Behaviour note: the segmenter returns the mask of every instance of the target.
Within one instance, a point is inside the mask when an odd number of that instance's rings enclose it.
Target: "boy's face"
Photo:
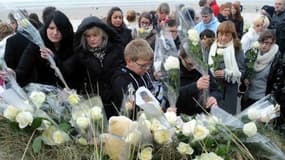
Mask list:
[[[152,65],[152,61],[148,61],[140,59],[139,59],[135,61],[128,59],[130,60],[125,61],[127,62],[127,67],[138,75],[143,76],[150,68],[151,70]]]

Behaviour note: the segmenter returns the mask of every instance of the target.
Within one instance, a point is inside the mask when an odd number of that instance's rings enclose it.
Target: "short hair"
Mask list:
[[[172,18],[173,19],[169,19],[166,23],[168,27],[172,27],[177,26],[177,24],[176,20]]]
[[[240,51],[241,49],[241,44],[236,31],[235,24],[231,21],[225,21],[219,24],[221,25],[218,26],[217,33],[218,36],[218,33],[231,33],[232,35],[233,40],[234,44],[234,46],[235,50],[236,50]]]
[[[276,39],[276,37],[273,31],[269,29],[268,29],[264,30],[264,31],[260,33],[260,35],[258,39],[259,42],[262,42],[268,39],[272,39],[272,42],[275,43]]]
[[[170,8],[168,3],[161,3],[157,9],[157,12],[162,12],[167,14],[167,16],[170,12]]]
[[[143,12],[140,16],[138,20],[138,24],[140,28],[141,26],[140,22],[142,18],[145,18],[149,20],[151,25],[152,23],[152,16],[150,12]]]
[[[259,14],[259,15],[256,16],[253,21],[253,26],[256,26],[258,24],[263,23],[263,27],[267,28],[270,24],[270,22],[267,16]]]
[[[42,13],[42,17],[43,23],[47,23],[46,22],[48,18],[52,13],[56,11],[56,7],[52,6],[47,6],[49,7],[45,7]]]
[[[103,41],[101,42],[103,42],[101,46],[103,48],[107,46],[108,40],[108,36],[106,32],[102,29],[96,26],[95,26],[93,27],[92,27],[88,29],[85,30],[81,37],[80,46],[82,46],[83,49],[86,50],[88,49],[88,47],[85,35],[88,31],[90,31],[99,35],[102,36]]]
[[[153,55],[154,57],[153,51],[149,44],[146,40],[140,39],[135,39],[128,43],[126,47],[125,46],[124,56],[125,60],[129,60],[136,61],[139,59],[145,60],[148,61],[153,60]]]
[[[203,37],[211,38],[215,38],[215,34],[212,30],[208,29],[206,29],[202,31],[199,36],[201,40]]]
[[[13,29],[12,28],[9,24],[2,22],[0,22],[0,41],[7,36],[13,33]]]
[[[127,12],[126,19],[130,22],[134,22],[136,19],[136,14],[135,10],[128,10]]]
[[[199,0],[199,6],[202,7],[206,5],[207,4],[207,0]]]
[[[202,8],[200,13],[202,14],[200,15],[212,15],[213,13],[213,9],[212,11],[211,7],[204,7]]]

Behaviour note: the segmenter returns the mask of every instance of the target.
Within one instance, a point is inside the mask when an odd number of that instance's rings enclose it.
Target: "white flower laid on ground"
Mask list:
[[[90,119],[84,116],[80,117],[79,116],[76,120],[76,123],[78,127],[82,130],[88,129],[87,128],[90,124]]]
[[[171,135],[169,130],[165,129],[160,129],[162,130],[158,130],[154,131],[153,136],[154,136],[154,140],[159,144],[164,144],[170,142],[171,138]]]
[[[33,116],[31,112],[25,111],[21,111],[23,112],[18,113],[16,117],[16,121],[19,125],[19,129],[20,127],[21,129],[27,127],[29,125],[30,127],[33,121]]]
[[[15,119],[17,115],[20,111],[20,110],[15,107],[11,105],[10,105],[4,110],[3,115],[4,117],[12,121],[15,121]]]
[[[172,69],[179,69],[180,65],[179,66],[179,61],[178,57],[170,56],[166,59],[166,60],[164,64],[164,68],[167,72],[168,71]]]
[[[139,154],[139,159],[142,160],[151,160],[152,158],[152,153],[153,149],[151,147],[147,147],[143,149],[142,150]]]
[[[195,159],[193,160],[223,160],[223,158],[217,155],[213,152],[209,152],[211,153],[204,153],[199,156],[195,157]]]
[[[69,104],[74,105],[78,104],[80,100],[79,95],[75,93],[73,93],[68,96],[68,100]]]
[[[42,105],[46,99],[46,96],[43,92],[39,91],[34,91],[30,94],[30,98],[32,102],[36,105],[36,106],[38,110]]]
[[[244,123],[243,130],[244,134],[245,134],[249,137],[250,137],[254,136],[257,132],[257,128],[255,122],[250,122],[245,124]]]
[[[99,106],[95,106],[91,108],[91,118],[96,121],[99,120],[101,120],[103,117],[102,112],[102,108]]]
[[[168,121],[172,126],[176,126],[178,118],[175,112],[167,112],[164,114]]]
[[[185,155],[192,155],[194,151],[193,148],[190,148],[192,147],[188,144],[181,142],[180,142],[177,148],[176,148],[180,154]]]

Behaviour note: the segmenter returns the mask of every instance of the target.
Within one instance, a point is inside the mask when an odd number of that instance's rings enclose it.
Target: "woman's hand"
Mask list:
[[[210,77],[208,76],[203,76],[199,78],[197,82],[197,87],[200,91],[201,90],[209,88],[209,83]]]
[[[211,107],[217,105],[217,101],[216,98],[213,97],[209,97],[207,101],[206,108],[210,108]]]
[[[224,78],[225,74],[224,70],[216,70],[214,73],[216,78]]]
[[[5,71],[1,70],[0,71],[0,78],[5,79],[3,80],[7,80],[9,76],[10,75],[15,76],[16,75],[15,71],[9,68]]]
[[[41,54],[40,52],[42,58],[44,59],[48,59],[48,55],[51,55],[49,56],[54,57],[54,53],[49,49],[47,48],[43,48],[45,49],[40,49]]]

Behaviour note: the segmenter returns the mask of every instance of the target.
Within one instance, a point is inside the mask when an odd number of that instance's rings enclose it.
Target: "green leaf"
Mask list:
[[[58,128],[65,132],[69,132],[71,128],[70,124],[66,122],[62,122],[64,123],[60,123],[58,127],[60,127]]]
[[[36,137],[33,141],[32,146],[32,148],[34,153],[39,153],[39,152],[41,148],[42,143],[41,136]]]
[[[42,120],[45,118],[37,117],[33,120],[31,127],[32,129],[36,129],[41,126]]]
[[[218,146],[216,150],[217,155],[222,156],[226,155],[227,153],[227,146],[223,144],[222,144],[218,145]]]
[[[189,122],[190,120],[188,115],[184,114],[180,114],[180,116],[183,122]]]

